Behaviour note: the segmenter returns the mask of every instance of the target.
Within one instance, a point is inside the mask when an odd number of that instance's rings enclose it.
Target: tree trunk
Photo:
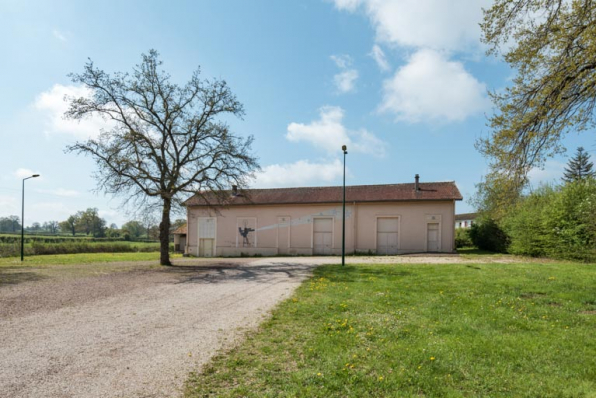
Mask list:
[[[162,220],[160,224],[160,264],[166,266],[172,265],[170,261],[169,254],[169,244],[170,226],[170,222],[171,198],[163,198],[163,203]]]

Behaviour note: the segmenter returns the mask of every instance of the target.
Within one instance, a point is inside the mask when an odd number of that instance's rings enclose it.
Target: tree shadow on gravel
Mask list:
[[[4,271],[0,270],[0,288],[8,286],[16,285],[21,283],[37,281],[47,279],[47,276],[42,275],[38,273],[29,271],[16,272]]]
[[[207,284],[246,281],[261,283],[268,283],[276,279],[284,279],[303,278],[309,275],[314,266],[282,262],[264,265],[247,265],[228,263],[221,263],[201,265],[191,265],[173,266],[161,271],[170,274],[178,275],[180,278],[177,283],[203,283]]]

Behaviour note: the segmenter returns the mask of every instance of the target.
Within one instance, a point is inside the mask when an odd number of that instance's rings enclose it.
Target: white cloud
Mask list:
[[[14,215],[18,214],[20,218],[20,203],[17,197],[8,195],[0,195],[0,217],[4,217],[10,215]]]
[[[491,0],[423,0],[335,0],[336,8],[350,12],[355,12],[362,8],[370,20],[376,32],[376,41],[407,47],[421,47],[454,51],[460,51],[480,47],[480,34],[479,24],[482,20],[482,7],[487,7],[491,5]]]
[[[17,179],[21,179],[25,178],[30,177],[34,174],[40,174],[37,172],[35,172],[29,169],[23,168],[19,168],[13,173],[14,175]],[[41,178],[41,175],[40,177],[37,178]]]
[[[412,55],[407,64],[397,70],[394,76],[384,82],[384,97],[379,110],[395,113],[398,120],[417,122],[430,119],[437,121],[461,121],[469,116],[487,109],[490,103],[486,96],[486,86],[466,71],[462,63],[448,60],[444,55],[436,51],[428,49],[423,49]]]
[[[79,192],[75,190],[71,190],[60,188],[51,190],[40,189],[36,190],[36,192],[58,196],[65,197],[76,197],[80,196],[80,192]]]
[[[343,175],[343,165],[340,160],[336,159],[330,162],[326,162],[318,163],[307,160],[300,160],[294,163],[280,164],[275,164],[263,167],[262,171],[256,174],[256,178],[253,187],[258,188],[292,187],[303,186],[310,186],[324,184],[329,184],[338,181]]]
[[[358,70],[351,68],[352,63],[352,59],[347,55],[332,55],[330,57],[341,71],[338,74],[334,75],[334,83],[339,93],[346,93],[351,92],[355,90],[355,83],[359,76]]]
[[[331,154],[341,153],[341,145],[348,145],[348,151],[352,151],[369,154],[380,157],[384,156],[385,152],[386,143],[380,140],[373,134],[364,129],[356,130],[349,130],[342,124],[344,113],[342,108],[334,106],[325,106],[320,109],[320,118],[308,124],[296,123],[290,123],[288,126],[286,137],[290,142],[307,142],[313,145],[317,148]]]
[[[532,185],[536,187],[542,184],[550,183],[555,182],[560,182],[560,180],[563,175],[564,170],[566,166],[566,163],[551,159],[545,162],[544,166],[541,168],[534,168],[528,173],[528,177]]]
[[[64,114],[68,108],[68,104],[65,100],[65,96],[72,97],[90,97],[92,94],[91,90],[81,86],[67,86],[56,84],[49,90],[41,93],[36,99],[34,104],[34,108],[42,113],[42,117],[45,119],[46,135],[59,134],[69,134],[74,136],[79,139],[96,138],[100,133],[102,129],[109,129],[112,125],[112,123],[97,116],[89,117],[78,121],[65,119]]]
[[[382,49],[378,44],[375,44],[372,49],[370,54],[369,55],[374,59],[378,66],[382,71],[387,71],[391,68]]]
[[[55,28],[52,32],[54,36],[54,37],[63,42],[66,42],[67,40],[66,36],[63,33],[56,29]]]

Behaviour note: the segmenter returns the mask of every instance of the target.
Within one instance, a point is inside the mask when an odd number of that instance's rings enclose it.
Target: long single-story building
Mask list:
[[[213,195],[194,195],[183,204],[187,207],[187,236],[185,253],[202,257],[219,256],[264,255],[340,255],[342,248],[342,186],[268,189],[251,189],[240,191],[234,187],[225,193],[225,203],[218,202]],[[454,252],[455,201],[463,200],[455,182],[438,182],[420,183],[417,175],[414,183],[378,185],[346,186],[345,253],[367,253],[384,255],[423,252]]]

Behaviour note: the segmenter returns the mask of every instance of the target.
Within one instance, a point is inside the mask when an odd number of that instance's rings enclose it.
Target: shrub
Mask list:
[[[455,231],[455,244],[456,248],[470,247],[474,245],[470,237],[470,230],[467,228],[457,228]]]
[[[473,243],[478,249],[496,252],[506,252],[509,240],[505,233],[494,220],[488,217],[481,217],[478,221],[474,223],[470,229],[469,235]]]
[[[513,254],[522,255],[527,255],[537,257],[546,255],[549,244],[548,233],[546,222],[548,217],[545,211],[557,193],[552,187],[544,186],[519,201],[514,208],[509,211],[502,221],[501,224],[510,241],[508,251]]]

